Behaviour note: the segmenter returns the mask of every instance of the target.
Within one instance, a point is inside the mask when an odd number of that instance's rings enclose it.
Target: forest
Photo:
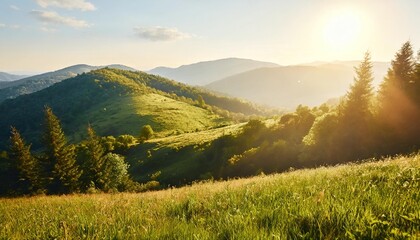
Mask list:
[[[13,196],[43,194],[59,194],[126,191],[135,192],[164,188],[170,185],[183,185],[202,180],[235,178],[288,171],[296,169],[339,164],[419,151],[420,142],[420,51],[416,55],[410,42],[406,42],[396,53],[386,76],[378,89],[374,89],[372,85],[373,78],[372,65],[370,53],[366,52],[359,66],[355,68],[354,80],[346,95],[342,97],[339,104],[335,106],[325,104],[312,108],[300,105],[294,112],[271,117],[257,116],[258,111],[243,104],[233,105],[230,109],[210,108],[211,103],[220,107],[220,101],[229,101],[212,95],[198,94],[186,88],[167,89],[174,85],[165,85],[166,81],[146,83],[150,85],[157,84],[160,89],[171,92],[173,97],[183,94],[184,101],[190,101],[200,107],[216,113],[223,113],[226,118],[238,115],[228,113],[238,107],[247,107],[251,113],[256,115],[244,125],[239,133],[223,135],[209,142],[173,149],[165,153],[167,159],[192,158],[198,165],[173,178],[161,171],[165,162],[159,162],[159,155],[145,148],[155,134],[153,127],[148,124],[139,127],[139,135],[99,136],[95,133],[95,125],[83,126],[86,130],[84,139],[74,143],[68,141],[60,121],[54,113],[54,108],[45,105],[43,113],[44,122],[38,131],[42,134],[38,141],[41,145],[35,151],[31,149],[31,143],[25,141],[18,128],[10,125],[9,149],[0,155],[0,195],[5,196]],[[131,77],[134,73],[127,71],[117,70]],[[275,124],[266,124],[271,119],[275,119]],[[144,159],[135,159],[139,155],[145,155]]]

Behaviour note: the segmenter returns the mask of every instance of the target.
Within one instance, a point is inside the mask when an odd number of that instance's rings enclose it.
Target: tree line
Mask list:
[[[194,156],[197,167],[181,176],[171,173],[163,173],[151,182],[142,185],[132,180],[127,172],[128,166],[121,154],[137,141],[133,136],[125,135],[116,138],[111,136],[99,138],[90,125],[87,130],[88,138],[78,145],[68,144],[57,118],[47,106],[45,110],[44,152],[32,154],[29,146],[24,141],[17,130],[12,127],[11,144],[7,165],[1,169],[8,169],[0,176],[6,184],[0,192],[15,195],[42,192],[50,194],[97,191],[137,191],[157,186],[159,181],[161,185],[181,185],[198,179],[225,178],[286,171],[290,169],[338,164],[365,159],[417,151],[420,145],[420,51],[415,58],[411,43],[406,41],[395,55],[387,74],[378,90],[374,91],[372,65],[370,53],[366,53],[362,62],[356,67],[354,80],[347,93],[337,106],[322,105],[314,108],[299,106],[295,112],[282,115],[276,124],[269,127],[261,120],[251,120],[244,127],[242,133],[235,135],[226,135],[200,147],[188,147],[167,152],[171,159],[188,156]],[[153,155],[142,161],[131,161],[133,172],[146,170],[155,173],[165,166],[159,165],[159,155]],[[148,140],[154,132],[150,127],[144,126],[141,132],[140,141]]]
[[[147,186],[132,181],[128,173],[128,165],[122,155],[110,152],[116,148],[125,148],[127,144],[133,143],[134,140],[124,135],[119,137],[117,141],[98,137],[90,124],[87,129],[87,139],[78,145],[69,144],[63,131],[59,120],[50,107],[46,106],[44,110],[45,119],[43,139],[44,151],[33,154],[31,150],[31,145],[26,143],[16,128],[11,127],[10,146],[9,155],[6,162],[2,167],[3,173],[0,177],[3,184],[0,190],[0,194],[9,196],[39,194],[65,194],[81,192],[95,192],[100,191],[104,192],[119,191],[140,191],[150,186],[154,186],[158,183],[151,183]],[[142,139],[146,139],[154,133],[150,126],[144,126],[141,135]]]
[[[293,168],[313,167],[323,165],[331,165],[372,158],[412,152],[419,150],[420,143],[420,50],[415,58],[411,42],[405,42],[396,54],[386,75],[376,93],[372,84],[373,79],[372,64],[370,53],[366,51],[363,61],[356,67],[354,80],[348,92],[336,107],[330,107],[325,104],[311,109],[300,105],[294,113],[283,115],[276,126],[268,128],[260,121],[256,120],[249,122],[242,135],[232,138],[226,137],[223,144],[222,148],[229,149],[222,157],[224,167],[212,172],[217,177],[230,177],[255,175],[262,171],[266,173],[284,171]],[[205,160],[216,160],[211,157]]]
[[[420,146],[420,72],[420,53],[415,56],[411,43],[406,41],[396,53],[386,76],[377,90],[372,86],[373,76],[372,63],[370,53],[366,52],[362,61],[355,69],[354,80],[347,93],[336,106],[325,104],[312,108],[305,106],[298,106],[294,112],[280,116],[275,124],[266,126],[265,121],[256,119],[249,121],[244,127],[240,134],[223,136],[203,145],[189,146],[179,149],[169,150],[167,157],[157,154],[142,158],[142,164],[132,163],[131,168],[138,172],[145,170],[151,173],[158,171],[176,159],[181,161],[186,156],[194,156],[194,164],[184,173],[162,173],[158,178],[161,185],[182,185],[198,180],[253,176],[262,173],[270,173],[287,171],[291,169],[339,164],[371,158],[379,158],[392,155],[409,153],[418,150]]]

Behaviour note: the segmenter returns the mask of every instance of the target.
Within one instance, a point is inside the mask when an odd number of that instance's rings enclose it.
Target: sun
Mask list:
[[[356,14],[352,12],[341,12],[343,13],[336,14],[330,17],[326,23],[324,29],[324,38],[325,42],[329,47],[336,48],[346,47],[353,44],[356,41],[360,34],[361,28],[361,22],[360,17]]]

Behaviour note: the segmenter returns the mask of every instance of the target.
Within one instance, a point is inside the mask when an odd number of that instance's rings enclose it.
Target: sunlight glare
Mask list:
[[[327,45],[333,48],[346,47],[352,44],[356,41],[359,36],[360,31],[361,27],[361,22],[359,16],[352,12],[344,12],[346,13],[341,13],[333,16],[329,19],[325,26],[324,31],[324,39]]]

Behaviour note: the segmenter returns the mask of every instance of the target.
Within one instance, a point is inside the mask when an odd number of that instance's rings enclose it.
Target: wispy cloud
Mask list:
[[[34,0],[38,3],[37,4],[44,8],[51,6],[56,7],[68,9],[78,9],[84,11],[91,11],[96,10],[95,6],[91,3],[86,1],[87,0]]]
[[[169,28],[157,26],[153,27],[135,27],[134,30],[136,35],[142,39],[144,39],[152,41],[170,41],[184,39],[189,38],[192,36],[190,34],[184,33],[175,28]]]
[[[14,5],[10,5],[10,7],[9,5],[10,9],[17,11],[21,10],[20,9],[18,6]]]
[[[0,23],[0,28],[5,28],[6,26],[6,24]]]
[[[32,11],[31,12],[31,16],[32,15],[40,21],[44,23],[48,23],[62,25],[66,25],[75,28],[84,28],[92,26],[85,21],[83,20],[74,19],[76,18],[66,17],[62,16],[55,12],[51,11],[42,11],[34,10]]]
[[[45,26],[43,26],[39,29],[41,29],[41,31],[46,32],[55,32],[56,30],[56,29]]]

